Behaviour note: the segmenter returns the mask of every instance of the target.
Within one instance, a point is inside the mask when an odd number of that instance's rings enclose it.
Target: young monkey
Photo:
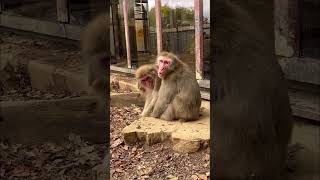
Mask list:
[[[143,117],[150,116],[153,110],[155,102],[156,102],[158,96],[158,92],[161,84],[161,79],[158,77],[157,72],[158,67],[156,65],[152,64],[147,64],[149,65],[144,65],[138,68],[135,75],[138,80],[138,85],[137,83],[138,88],[145,99],[145,103],[143,111],[141,115]]]

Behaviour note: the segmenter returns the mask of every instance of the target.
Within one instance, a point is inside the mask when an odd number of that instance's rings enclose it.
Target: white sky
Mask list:
[[[179,6],[182,7],[193,8],[194,6],[194,0],[161,0],[161,4],[163,5],[167,4],[168,6],[173,7]],[[210,17],[210,0],[203,0],[204,7],[203,8],[203,13],[204,17]],[[149,10],[153,7],[155,6],[155,0],[149,0],[148,2],[149,6]]]

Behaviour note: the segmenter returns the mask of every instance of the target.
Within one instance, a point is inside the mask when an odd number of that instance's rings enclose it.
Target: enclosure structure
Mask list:
[[[79,40],[84,26],[95,16],[110,9],[110,45],[112,57],[112,63],[111,70],[129,73],[133,73],[136,68],[143,64],[152,62],[159,50],[169,50],[177,54],[195,70],[200,86],[208,92],[210,84],[209,75],[210,71],[209,64],[212,54],[210,54],[210,0],[116,0],[112,0],[109,8],[106,1],[94,0],[58,0],[54,1],[44,0],[0,0],[0,26],[75,40]],[[320,11],[319,0],[275,0],[275,40],[276,54],[287,78],[300,88],[315,91],[320,85],[320,25],[316,14]],[[317,110],[312,116],[300,115],[314,119],[319,119],[320,114]],[[202,96],[210,100],[209,93]],[[315,95],[310,95],[309,99],[317,99]]]
[[[320,78],[320,24],[319,20],[320,4],[320,0],[275,0],[275,42],[276,54],[284,72],[292,87],[298,90],[299,94],[291,95],[298,100],[296,102],[299,110],[294,111],[294,114],[305,118],[320,121],[320,98],[319,94]]]
[[[194,70],[200,86],[203,90],[202,95],[203,99],[210,99],[209,92],[210,81],[209,79],[210,67],[209,69],[210,51],[210,0],[190,0],[184,1],[180,0],[176,1],[170,0],[138,0],[134,1],[126,0],[112,1],[111,10],[112,20],[111,39],[110,43],[112,58],[112,63],[111,70],[134,74],[136,68],[143,64],[154,63],[155,58],[158,53],[163,50],[169,51],[176,54]]]
[[[316,85],[320,85],[320,24],[319,20],[320,2],[319,0],[277,0],[275,3],[275,16],[276,54],[278,55],[280,63],[285,67],[285,63],[287,65],[284,70],[289,79],[297,81]]]
[[[80,40],[80,35],[84,25],[92,19],[96,15],[106,11],[107,5],[107,1],[91,0],[83,0],[79,1],[67,0],[58,0],[54,1],[48,0],[0,0],[1,7],[0,22],[0,26],[27,31],[65,38],[76,40]]]

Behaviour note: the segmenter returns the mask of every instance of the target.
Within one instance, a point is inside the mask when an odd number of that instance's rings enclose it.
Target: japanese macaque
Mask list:
[[[135,75],[138,80],[138,88],[145,99],[145,103],[143,111],[141,115],[142,117],[149,116],[150,116],[153,110],[156,101],[158,96],[158,91],[160,87],[161,83],[161,79],[158,77],[157,72],[158,67],[156,65],[152,64],[147,64],[149,65],[144,65],[138,68]]]
[[[184,63],[175,55],[171,53],[167,52],[161,52],[156,59],[156,64],[159,66],[157,74],[161,80],[161,85],[158,93],[158,97],[151,115],[153,117],[171,121],[172,120],[176,120],[187,121],[199,119],[201,102],[200,88],[195,77],[195,73]]]
[[[104,97],[106,97],[108,93],[109,81],[109,63],[110,59],[108,51],[109,51],[109,43],[108,39],[109,35],[108,27],[109,23],[109,18],[106,14],[102,14],[90,22],[86,27],[82,35],[81,44],[82,54],[84,59],[88,65],[88,84],[90,88],[90,93],[98,95]]]
[[[214,147],[214,180],[234,179],[240,180],[245,179],[278,180],[285,171],[288,144],[291,137],[293,123],[289,101],[287,83],[283,73],[274,53],[273,5],[273,1],[259,1],[259,3],[248,1],[215,0],[213,6],[214,17],[213,34],[213,46],[214,54],[211,72],[213,74],[211,91],[213,95],[211,119],[212,139]],[[261,21],[269,26],[260,26]],[[260,15],[261,11],[268,14]]]
[[[109,18],[108,13],[98,16],[89,23],[82,34],[81,43],[81,51],[83,58],[86,62],[88,66],[88,83],[90,90],[90,95],[95,95],[98,99],[97,116],[99,121],[105,122],[106,126],[102,131],[98,130],[92,130],[106,136],[106,141],[109,142],[109,137],[107,129],[109,129],[109,123],[107,123],[108,117],[107,113],[109,108],[110,101],[108,95],[110,90],[109,83],[109,64],[110,60],[109,53],[109,43],[110,45],[109,36]],[[100,178],[103,179],[109,179],[109,147],[108,145],[103,163],[103,167],[104,171]]]

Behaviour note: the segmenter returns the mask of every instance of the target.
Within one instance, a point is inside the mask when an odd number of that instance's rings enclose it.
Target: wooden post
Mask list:
[[[112,23],[114,39],[115,51],[116,59],[120,59],[120,33],[119,24],[118,11],[117,4],[115,2],[111,2],[112,19]]]
[[[0,0],[0,15],[1,13],[4,9],[4,4],[3,0]]]
[[[162,32],[161,15],[161,0],[155,0],[155,10],[156,24],[157,40],[157,50],[158,54],[162,51],[163,47],[162,38]]]
[[[134,5],[135,1],[129,0],[123,0],[123,14],[124,18],[125,34],[126,42],[127,56],[128,68],[133,68],[134,66],[137,67],[137,51],[136,38],[135,33],[136,35],[135,28],[134,9]]]
[[[196,68],[196,78],[198,79],[202,79],[204,78],[203,65],[203,0],[194,0],[194,5],[195,13],[194,11],[195,17],[195,50]]]
[[[69,11],[69,0],[56,0],[57,6],[57,18],[58,22],[67,23],[69,23],[70,16]]]

